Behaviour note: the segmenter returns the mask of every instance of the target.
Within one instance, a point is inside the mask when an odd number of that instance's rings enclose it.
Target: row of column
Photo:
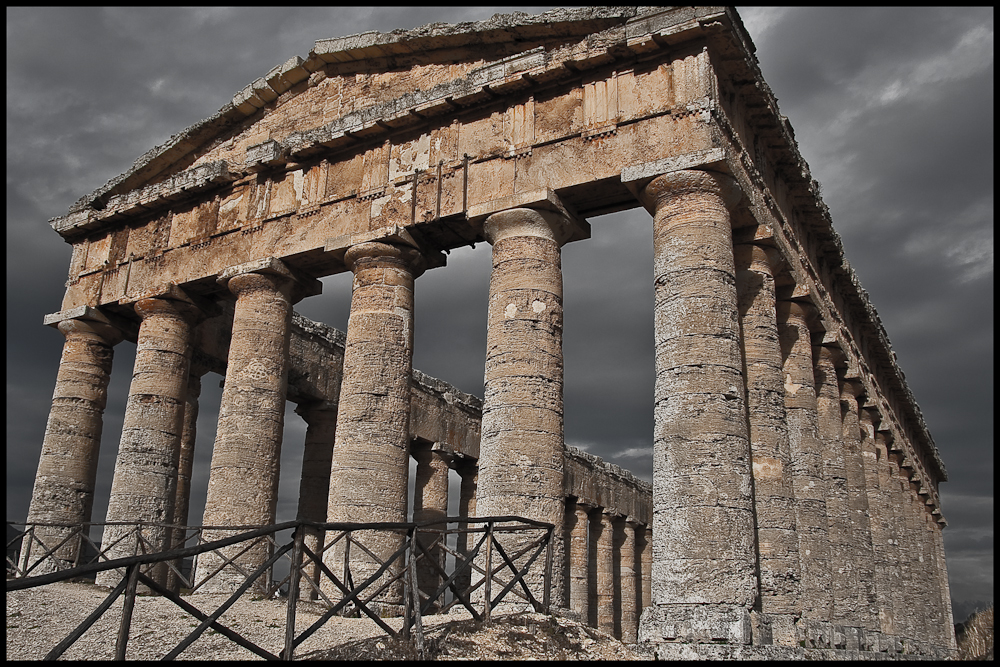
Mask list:
[[[690,170],[655,177],[641,192],[642,201],[654,216],[656,395],[654,449],[654,530],[653,605],[643,616],[643,639],[653,642],[775,644],[874,648],[879,632],[901,633],[877,619],[908,603],[906,636],[933,637],[936,644],[947,646],[951,623],[935,610],[922,625],[912,603],[938,605],[948,593],[941,560],[935,568],[921,566],[920,553],[934,554],[934,538],[918,528],[932,523],[915,487],[881,499],[877,511],[868,508],[875,478],[867,470],[858,400],[864,401],[860,379],[845,377],[846,360],[834,341],[824,338],[822,326],[803,286],[783,285],[781,300],[774,282],[781,270],[780,255],[765,243],[733,245],[730,211],[741,196],[732,178],[721,174]],[[898,512],[912,523],[910,549],[891,549],[907,586],[923,586],[917,595],[904,595],[876,575],[879,548],[873,545],[872,514]],[[901,478],[889,459],[886,484],[895,491]],[[869,631],[843,639],[846,625]]]
[[[853,426],[860,385],[837,375],[836,350],[811,344],[816,321],[805,296],[777,300],[778,253],[761,246],[733,247],[730,211],[741,195],[731,177],[688,169],[657,177],[642,190],[642,200],[654,215],[656,386],[654,449],[654,501],[651,605],[642,618],[650,641],[751,643],[754,611],[768,614],[777,643],[793,644],[795,621],[855,623],[876,630],[913,616],[872,589],[866,574],[879,568],[863,498],[882,500],[889,537],[882,562],[905,555],[892,541],[914,540],[906,553],[936,553],[932,540],[916,540],[912,529],[927,524],[892,456],[877,456],[879,489],[873,493],[863,428]],[[556,563],[566,562],[563,461],[561,245],[573,235],[574,220],[562,213],[521,207],[493,214],[483,228],[493,248],[477,511],[481,516],[515,514],[553,523]],[[340,400],[333,423],[335,447],[316,460],[317,485],[328,469],[327,521],[405,521],[414,281],[425,266],[418,250],[394,243],[368,242],[349,248],[344,260],[354,277]],[[232,268],[219,277],[237,297],[227,373],[204,518],[207,527],[274,523],[292,304],[309,290],[302,280],[274,259],[257,265]],[[176,289],[136,303],[142,323],[108,519],[166,521],[174,514],[194,323],[200,314],[189,297]],[[93,493],[93,466],[114,336],[100,321],[61,325],[67,338],[29,520],[52,520],[52,488],[79,489],[67,515],[87,516]],[[234,588],[244,575],[211,555],[199,560],[199,578],[221,567],[214,585]],[[372,552],[383,561],[402,546],[402,536],[382,533],[363,537]],[[377,561],[354,549],[351,560],[356,582],[375,572]],[[556,567],[552,595],[556,605],[569,599],[563,568]],[[391,586],[380,600],[386,614],[398,610],[403,590]],[[239,558],[244,569],[267,559],[266,547]],[[526,578],[540,597],[544,565],[538,564]],[[119,529],[109,525],[104,544],[113,544]],[[339,563],[344,554],[330,550],[327,564]],[[917,565],[902,570],[912,586]],[[217,528],[206,532],[206,540],[228,534]],[[152,537],[157,545],[171,544],[167,534]]]
[[[637,638],[639,614],[651,604],[652,529],[628,517],[622,516],[606,509],[578,502],[570,504],[572,511],[567,513],[568,569],[568,607],[579,614],[581,620],[629,643],[634,643]]]

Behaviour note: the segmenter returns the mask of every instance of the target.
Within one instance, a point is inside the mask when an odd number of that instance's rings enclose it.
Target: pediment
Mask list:
[[[553,10],[539,15],[509,14],[474,23],[434,24],[386,33],[373,32],[317,41],[306,58],[292,57],[249,84],[213,116],[192,126],[138,158],[130,169],[76,203],[67,216],[53,220],[51,225],[64,236],[82,233],[122,215],[128,216],[156,202],[177,200],[283,162],[305,160],[425,122],[437,115],[465,111],[521,89],[540,86],[614,60],[633,36],[668,32],[719,15],[721,8],[656,8],[616,7]]]

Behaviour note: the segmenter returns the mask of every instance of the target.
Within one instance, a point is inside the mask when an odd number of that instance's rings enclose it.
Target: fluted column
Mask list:
[[[589,586],[588,575],[590,550],[588,540],[589,508],[577,502],[573,504],[572,520],[570,524],[569,565],[569,608],[579,613],[582,620],[586,622],[589,615]]]
[[[344,261],[354,275],[351,309],[346,338],[336,440],[331,467],[328,518],[332,522],[405,522],[407,518],[407,494],[410,400],[414,320],[413,305],[414,278],[422,272],[421,256],[413,247],[381,242],[367,242],[349,248]],[[404,534],[368,531],[353,534],[381,561],[387,561],[403,544]],[[358,548],[352,548],[350,565],[354,581],[360,583],[376,572],[381,565]],[[381,595],[378,603],[386,615],[399,614],[403,591],[401,578]],[[329,549],[324,560],[333,572],[343,571],[343,548]],[[394,576],[402,570],[401,559],[382,576]],[[340,594],[331,582],[324,583],[333,594]]]
[[[878,621],[878,599],[876,587],[875,561],[873,547],[867,484],[863,451],[867,428],[862,427],[858,398],[864,390],[861,381],[851,378],[845,378],[840,385],[840,400],[843,412],[843,434],[845,461],[845,475],[847,488],[851,547],[853,553],[860,604],[858,610],[858,622],[869,632],[881,631]]]
[[[906,486],[899,463],[901,459],[894,433],[886,441],[888,452],[887,456],[889,500],[893,513],[893,545],[897,584],[894,597],[896,631],[899,636],[911,639],[915,638],[913,618],[913,599],[911,558],[912,554],[908,547],[908,541],[906,521]]]
[[[415,475],[413,522],[417,523],[446,519],[448,510],[448,478],[450,455],[440,449],[439,445],[413,449],[413,456],[417,463]],[[421,531],[419,541],[429,553],[424,555],[417,563],[417,573],[419,589],[428,595],[433,595],[442,582],[441,576],[431,563],[436,562],[440,567],[444,567],[444,550],[440,547],[441,538],[433,533]],[[443,529],[447,526],[441,522],[439,525],[427,527],[431,529]],[[435,610],[440,607],[440,601],[433,606]],[[433,545],[436,538],[439,544]]]
[[[743,348],[746,369],[747,403],[752,454],[760,578],[761,611],[769,615],[774,642],[783,645],[797,645],[795,622],[801,613],[799,554],[782,368],[782,353],[778,336],[774,277],[778,270],[780,257],[776,249],[754,245],[736,245],[735,259]]]
[[[298,502],[297,519],[322,523],[327,521],[327,503],[330,479],[329,474],[336,430],[337,405],[324,401],[299,403],[296,411],[307,424],[303,454]],[[304,545],[319,557],[320,549],[325,537],[325,531],[307,526],[304,530]],[[303,561],[303,571],[318,585],[322,579],[319,563]],[[317,590],[303,580],[299,587],[300,599],[318,599]]]
[[[730,176],[703,171],[685,170],[658,176],[642,190],[642,202],[654,215],[655,338],[656,369],[653,484],[654,512],[653,608],[643,613],[642,641],[748,644],[751,640],[749,614],[757,595],[751,471],[730,215],[729,209],[740,199],[740,192]]]
[[[833,608],[831,620],[843,625],[856,625],[863,602],[860,598],[856,572],[849,538],[847,486],[844,459],[843,430],[839,383],[837,376],[836,361],[840,351],[824,345],[813,348],[815,386],[817,397],[818,430],[821,446],[822,473],[826,487],[827,528],[829,540],[830,586],[833,597]]]
[[[614,543],[614,517],[605,510],[600,513],[599,520],[601,528],[597,539],[596,550],[596,568],[597,628],[613,636],[615,629],[615,598],[616,582],[614,576],[613,551]]]
[[[189,301],[171,298],[144,298],[133,306],[142,319],[139,329],[134,371],[128,397],[107,513],[107,523],[144,521],[157,525],[142,526],[142,536],[150,544],[138,545],[134,526],[106,525],[101,545],[109,559],[170,549],[171,530],[164,525],[173,522],[179,460],[195,324],[200,313]],[[96,584],[115,587],[125,571],[108,570],[97,574]],[[166,584],[166,563],[159,563],[149,573],[160,584]]]
[[[482,516],[517,515],[554,524],[553,553],[556,564],[565,560],[563,470],[564,465],[561,246],[572,234],[572,222],[560,213],[515,207],[492,215],[485,221],[484,234],[494,249],[489,298],[479,484],[477,494],[478,513]],[[535,598],[542,600],[544,567],[539,558],[524,578]],[[566,594],[562,568],[554,568],[551,599],[559,606],[565,605]],[[521,538],[510,535],[502,536],[508,551],[518,551]]]
[[[262,266],[234,267],[222,273],[219,279],[236,297],[229,356],[210,471],[203,526],[255,526],[273,524],[275,519],[287,381],[289,333],[296,282],[289,270],[278,260],[272,259]],[[212,578],[203,591],[233,591],[244,582],[244,577],[235,567],[227,566]],[[237,558],[240,567],[250,573],[267,560],[271,550],[265,542],[261,542]],[[214,552],[198,556],[197,574],[199,581],[210,574],[222,563]],[[210,541],[231,535],[235,531],[205,530],[203,540]],[[238,544],[221,550],[223,554],[235,554],[248,545]],[[270,582],[258,578],[255,588],[265,587]]]
[[[171,530],[171,546],[175,549],[194,544],[184,544],[185,534],[183,527],[188,525],[192,474],[197,431],[197,421],[199,410],[199,399],[201,391],[201,376],[209,370],[198,363],[192,358],[185,401],[183,428],[181,437],[176,490],[174,504],[173,525],[181,527]],[[168,570],[167,575],[167,588],[176,593],[180,592],[181,582],[174,570]],[[181,572],[183,558],[173,562],[174,568]]]
[[[626,517],[621,523],[621,544],[619,550],[620,613],[621,641],[628,643],[635,643],[637,639],[638,621],[636,598],[637,583],[636,552],[636,531],[639,525],[634,521]]]
[[[778,305],[779,332],[784,356],[785,398],[789,437],[801,573],[802,617],[811,621],[829,621],[832,609],[831,581],[826,506],[827,485],[823,476],[822,450],[818,433],[817,400],[814,384],[812,348],[807,320],[809,306],[795,302],[781,301]]]
[[[122,332],[108,323],[99,312],[93,311],[94,318],[52,319],[65,339],[26,522],[49,522],[68,526],[37,527],[35,535],[48,548],[53,548],[67,536],[73,526],[90,522],[107,391],[113,361],[113,346],[123,339]],[[64,565],[75,564],[79,553],[80,539],[72,539],[53,555]],[[35,565],[44,548],[37,544],[22,544],[21,565]],[[48,561],[35,566],[32,575],[55,570],[54,564]]]

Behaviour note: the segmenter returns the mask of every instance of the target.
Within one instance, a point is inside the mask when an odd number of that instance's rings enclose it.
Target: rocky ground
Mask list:
[[[610,636],[569,619],[532,613],[499,614],[488,627],[477,623],[465,612],[426,617],[422,654],[415,643],[392,639],[370,620],[334,617],[296,650],[296,659],[335,660],[437,659],[442,660],[525,659],[628,660],[642,658],[628,646]],[[36,660],[42,657],[96,608],[109,591],[84,583],[60,583],[7,594],[6,660]],[[199,622],[162,597],[137,597],[126,658],[142,660],[159,659],[196,627]],[[247,598],[237,602],[220,621],[276,655],[284,643],[285,600],[255,600]],[[121,599],[63,655],[63,659],[100,660],[113,659],[122,606]],[[211,629],[181,654],[180,659],[215,660],[262,659]],[[315,604],[300,604],[295,625],[299,633],[320,617],[323,608]],[[184,598],[208,614],[226,599],[224,595],[198,594]],[[388,623],[398,629],[402,620],[389,618]]]

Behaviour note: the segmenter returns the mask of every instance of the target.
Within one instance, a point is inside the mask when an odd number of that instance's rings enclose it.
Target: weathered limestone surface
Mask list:
[[[863,606],[849,535],[847,486],[844,459],[843,430],[839,385],[835,363],[835,352],[829,346],[813,346],[814,374],[817,400],[818,432],[821,444],[823,475],[827,488],[827,525],[830,548],[829,556],[831,567],[831,591],[834,599],[831,617],[837,623],[845,624],[858,619],[858,612]]]
[[[489,299],[483,421],[480,449],[477,511],[484,516],[517,515],[553,524],[553,556],[560,564],[565,559],[564,530],[565,499],[563,494],[564,460],[563,420],[562,289],[560,246],[572,235],[572,221],[550,211],[516,208],[494,214],[486,221],[485,232],[494,250]],[[544,565],[538,562],[526,576],[526,582],[540,600],[543,588]],[[553,573],[553,599],[565,607],[566,585],[560,568]],[[517,551],[518,539],[509,539],[509,552]]]
[[[54,323],[66,339],[64,344],[30,504],[27,521],[59,523],[70,526],[91,521],[98,457],[113,356],[113,346],[122,340],[124,334],[96,312],[89,317],[61,319]],[[35,533],[48,548],[55,548],[69,532],[68,528],[44,527]],[[79,541],[71,540],[55,554],[56,558],[73,563],[79,551]],[[33,571],[41,573],[49,568],[42,563]],[[31,545],[36,554],[41,548],[37,545]],[[22,565],[35,564],[33,559]]]
[[[360,516],[371,522],[405,522],[407,518],[407,496],[410,390],[412,365],[414,277],[420,273],[418,252],[410,247],[370,242],[351,247],[345,258],[354,273],[351,312],[346,339],[336,437],[331,468],[327,520],[333,522],[355,522]],[[384,563],[403,545],[402,533],[364,532],[356,536]],[[350,553],[354,581],[364,581],[382,565],[357,548]],[[389,588],[380,601],[390,613],[403,602],[401,580]],[[343,542],[323,557],[328,566],[337,570],[343,562]],[[401,560],[383,576],[392,576],[403,566]],[[324,584],[334,590],[332,581]]]
[[[749,643],[749,610],[756,601],[755,544],[751,486],[751,465],[745,410],[730,209],[741,196],[730,177],[705,171],[683,170],[657,177],[643,190],[644,202],[654,215],[654,258],[656,366],[657,370],[654,438],[653,607],[643,613],[642,630],[645,641],[675,640],[705,642],[721,639],[731,643]],[[717,528],[706,532],[706,524]]]
[[[823,476],[823,452],[818,430],[817,400],[815,391],[812,348],[808,324],[809,306],[791,301],[779,301],[777,311],[782,351],[784,357],[785,397],[789,435],[802,582],[801,587],[802,617],[812,621],[830,621],[833,599],[830,587],[831,578],[830,549],[826,504],[827,484]]]
[[[337,406],[325,401],[300,403],[296,411],[308,423],[304,444],[296,519],[322,523],[327,521],[327,505],[332,457],[336,428]],[[304,546],[314,553],[318,554],[326,532],[316,528],[309,527],[305,529]],[[304,582],[299,587],[299,594],[302,599],[317,599],[316,589]],[[320,582],[320,567],[313,561],[306,572],[313,582]]]
[[[586,620],[589,616],[589,583],[588,574],[590,562],[589,535],[589,508],[577,501],[572,504],[573,509],[571,517],[568,521],[570,536],[568,552],[569,576],[568,580],[569,596],[569,608],[578,613],[582,619]]]
[[[801,613],[800,568],[788,427],[782,371],[782,354],[779,340],[776,310],[775,277],[779,268],[780,256],[774,248],[742,243],[735,248],[736,281],[738,290],[744,360],[746,369],[747,405],[752,453],[760,580],[760,610],[770,616],[772,634],[776,644],[798,645],[794,625]]]
[[[861,383],[848,377],[840,383],[840,400],[843,411],[843,435],[849,518],[850,542],[856,574],[856,581],[859,604],[855,618],[869,633],[881,630],[877,618],[879,604],[877,595],[874,554],[863,450],[868,431],[862,427],[858,398],[863,390]]]
[[[107,549],[109,558],[120,558],[141,552],[137,536],[131,534],[133,527],[109,524],[139,520],[159,525],[144,526],[143,537],[150,543],[152,552],[170,549],[172,533],[164,524],[173,523],[180,451],[193,342],[193,328],[198,317],[197,308],[189,301],[170,298],[147,298],[136,302],[135,309],[142,319],[138,334],[135,365],[127,403],[112,485],[102,545]],[[116,585],[124,571],[110,570],[98,574],[97,585]],[[154,567],[152,577],[162,585],[166,583],[166,563]]]
[[[414,497],[413,520],[416,524],[444,519],[448,516],[448,485],[449,457],[440,448],[413,448],[413,455],[417,462]],[[443,581],[438,568],[443,569],[445,552],[442,548],[438,537],[426,531],[420,535],[420,546],[427,551],[417,563],[417,577],[420,590],[432,596]],[[442,522],[437,528],[446,527]]]
[[[287,376],[289,332],[296,279],[276,260],[265,269],[245,271],[240,267],[220,277],[237,297],[226,378],[222,398],[203,521],[204,526],[253,526],[273,524],[275,519]],[[228,565],[207,584],[210,590],[234,590],[244,580],[238,570]],[[261,543],[237,558],[237,562],[249,572],[263,564],[270,555],[267,543]],[[199,558],[197,576],[202,579],[222,563],[218,555],[206,554]],[[206,530],[204,540],[219,539],[228,533],[222,530]],[[236,546],[221,550],[224,554],[236,554]]]

